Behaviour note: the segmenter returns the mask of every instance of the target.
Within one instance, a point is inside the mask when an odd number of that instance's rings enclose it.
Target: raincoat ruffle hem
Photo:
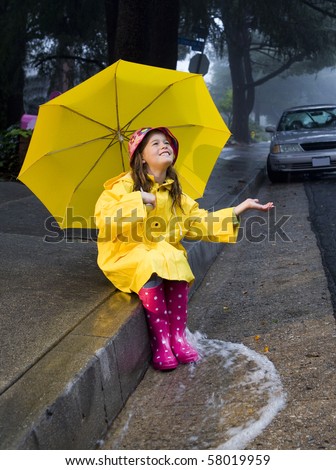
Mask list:
[[[186,250],[181,243],[182,238],[215,242],[236,243],[239,227],[239,221],[235,215],[233,208],[222,209],[213,213],[199,208],[198,203],[185,194],[182,195],[182,205],[183,211],[178,207],[172,209],[172,199],[170,193],[172,181],[168,179],[162,184],[154,183],[152,191],[156,196],[156,207],[150,211],[143,203],[140,191],[133,191],[133,182],[130,173],[124,173],[105,182],[104,189],[96,204],[95,213],[95,222],[99,231],[97,243],[98,249],[98,265],[108,279],[120,290],[129,293],[133,291],[137,293],[154,273],[165,279],[174,280],[184,280],[190,283],[195,279],[188,262]]]

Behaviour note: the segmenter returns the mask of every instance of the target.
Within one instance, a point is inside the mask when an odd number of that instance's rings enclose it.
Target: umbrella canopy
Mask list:
[[[94,76],[58,97],[40,106],[37,120],[29,148],[18,178],[31,189],[55,218],[61,228],[77,227],[90,229],[95,227],[93,214],[96,201],[102,191],[104,181],[129,169],[129,159],[127,149],[128,141],[133,132],[142,127],[169,127],[180,143],[179,156],[175,165],[184,191],[194,198],[202,197],[208,179],[218,156],[230,134],[212,99],[201,75],[149,66],[119,60]]]

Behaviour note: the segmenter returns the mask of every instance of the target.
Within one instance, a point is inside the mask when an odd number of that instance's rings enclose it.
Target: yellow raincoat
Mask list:
[[[190,283],[195,279],[188,262],[186,251],[180,241],[184,238],[195,240],[203,240],[213,242],[223,242],[234,243],[238,236],[239,222],[232,208],[211,212],[199,208],[199,204],[185,194],[182,195],[183,213],[179,207],[172,209],[172,199],[170,195],[172,180],[167,180],[162,184],[154,183],[152,191],[156,196],[156,207],[150,211],[143,202],[140,191],[133,191],[133,181],[130,173],[125,173],[105,182],[104,190],[97,202],[95,210],[96,225],[99,230],[98,239],[98,264],[108,279],[120,290],[129,293],[133,291],[137,293],[154,273],[165,279],[174,280],[184,280]]]

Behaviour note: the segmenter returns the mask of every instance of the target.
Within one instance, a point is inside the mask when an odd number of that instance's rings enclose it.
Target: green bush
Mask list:
[[[30,139],[32,134],[32,130],[26,130],[22,129],[17,126],[12,126],[7,129],[0,132],[0,177],[11,180],[16,178],[21,168]]]

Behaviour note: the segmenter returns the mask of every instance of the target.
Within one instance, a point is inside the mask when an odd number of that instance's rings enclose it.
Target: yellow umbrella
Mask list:
[[[33,191],[55,218],[61,228],[95,228],[93,215],[95,203],[103,188],[104,181],[129,169],[127,145],[130,136],[137,128],[164,126],[170,128],[179,141],[180,148],[176,166],[184,192],[195,198],[202,197],[206,184],[219,153],[224,146],[230,134],[213,101],[201,75],[149,66],[119,60],[94,76],[63,94],[40,106],[37,120],[30,145],[18,178]]]

